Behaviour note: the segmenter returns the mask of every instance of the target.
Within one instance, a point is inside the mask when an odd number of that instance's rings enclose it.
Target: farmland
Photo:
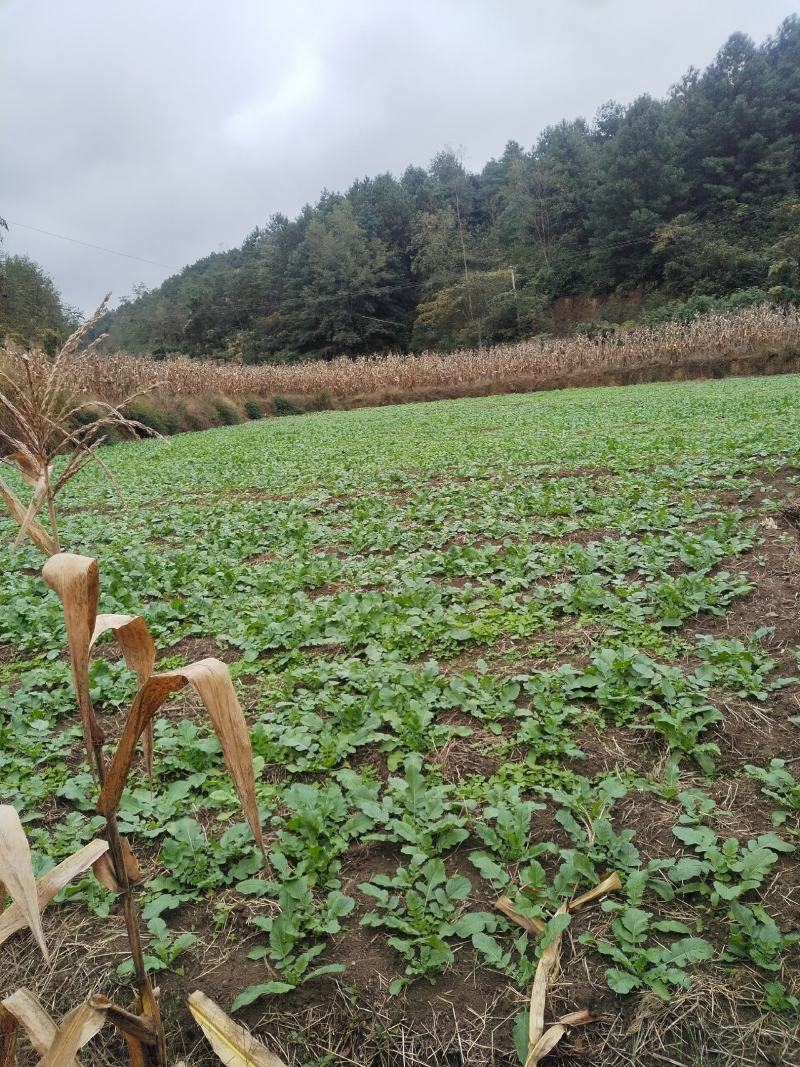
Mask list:
[[[595,1020],[564,1038],[554,1063],[796,1063],[800,908],[798,732],[800,728],[797,505],[800,494],[799,378],[782,376],[507,396],[271,420],[105,449],[125,503],[99,472],[87,469],[63,491],[61,533],[65,547],[101,561],[101,611],[145,614],[165,670],[214,654],[229,664],[251,729],[259,800],[272,871],[264,873],[213,734],[183,693],[166,706],[156,724],[154,780],[141,773],[124,795],[118,819],[142,866],[148,961],[160,986],[173,1052],[198,1061],[182,1006],[187,991],[202,987],[294,1064],[513,1064],[537,956],[537,938],[493,907],[501,894],[533,926],[616,870],[623,888],[571,917],[549,1016],[590,1008]],[[60,603],[40,582],[41,558],[31,546],[13,557],[3,546],[0,573],[0,778],[5,796],[21,810],[39,872],[102,831],[71,689]],[[64,1010],[92,987],[109,992],[130,976],[126,947],[112,895],[88,877],[43,915],[56,966],[44,967],[24,936],[7,942],[3,988],[27,984]],[[92,696],[107,734],[118,733],[136,686],[112,645],[101,645],[91,670]]]

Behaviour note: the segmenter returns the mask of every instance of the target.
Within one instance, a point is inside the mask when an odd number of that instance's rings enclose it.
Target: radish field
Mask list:
[[[517,1064],[525,1059],[528,997],[541,947],[553,933],[555,911],[616,871],[621,888],[567,916],[559,979],[549,988],[548,1018],[589,1008],[592,1021],[566,1034],[551,1059],[561,1064],[774,1064],[800,1062],[800,862],[800,431],[799,378],[785,376],[544,393],[286,417],[102,450],[124,499],[100,471],[87,469],[64,491],[60,524],[63,547],[99,559],[101,611],[144,614],[166,670],[212,655],[228,663],[251,731],[259,805],[271,869],[265,871],[212,732],[185,691],[167,703],[156,721],[153,779],[140,772],[123,796],[118,820],[139,861],[147,947],[173,1049],[201,1063],[183,1006],[187,992],[201,987],[292,1064]],[[40,579],[42,558],[31,545],[12,555],[13,524],[2,517],[0,532],[0,792],[22,815],[39,874],[103,831],[70,682],[61,604]],[[25,984],[64,1008],[93,989],[114,994],[132,970],[114,897],[90,875],[64,891],[43,917],[55,962],[48,969],[22,934],[6,943],[1,993]],[[117,736],[137,683],[109,642],[99,646],[91,669],[92,699],[107,735]]]

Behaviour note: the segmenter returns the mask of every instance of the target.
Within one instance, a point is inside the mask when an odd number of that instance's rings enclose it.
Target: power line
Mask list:
[[[8,220],[10,225],[15,226],[53,237],[97,250],[156,266],[171,270],[177,269],[172,265],[166,264],[158,261],[154,261],[141,257],[101,246],[32,226]]]

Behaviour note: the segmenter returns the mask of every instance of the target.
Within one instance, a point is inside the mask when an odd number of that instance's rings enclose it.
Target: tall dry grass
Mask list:
[[[639,326],[610,336],[531,339],[481,350],[467,349],[446,353],[431,351],[416,355],[393,354],[276,365],[248,365],[197,360],[181,356],[160,360],[123,353],[85,352],[80,366],[84,393],[109,402],[156,386],[155,395],[169,398],[311,396],[326,392],[339,401],[378,393],[411,394],[437,388],[457,388],[484,382],[496,388],[519,379],[549,378],[585,372],[605,373],[651,366],[679,366],[687,361],[718,356],[742,357],[767,349],[783,349],[800,346],[800,309],[763,304],[730,313],[708,314],[687,324],[673,322],[654,327]]]

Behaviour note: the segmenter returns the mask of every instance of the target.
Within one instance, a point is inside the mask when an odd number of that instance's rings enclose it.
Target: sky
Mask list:
[[[293,216],[324,189],[343,192],[355,178],[427,164],[446,145],[462,150],[466,167],[477,171],[513,138],[529,149],[543,128],[564,118],[591,117],[606,100],[628,102],[645,92],[662,97],[690,66],[705,67],[731,33],[742,30],[760,43],[795,9],[790,0],[466,0],[22,0],[0,0],[0,215],[9,222],[3,252],[28,255],[46,270],[69,305],[88,313],[110,289],[113,304],[140,282],[151,288],[199,257],[237,245],[276,211]]]

